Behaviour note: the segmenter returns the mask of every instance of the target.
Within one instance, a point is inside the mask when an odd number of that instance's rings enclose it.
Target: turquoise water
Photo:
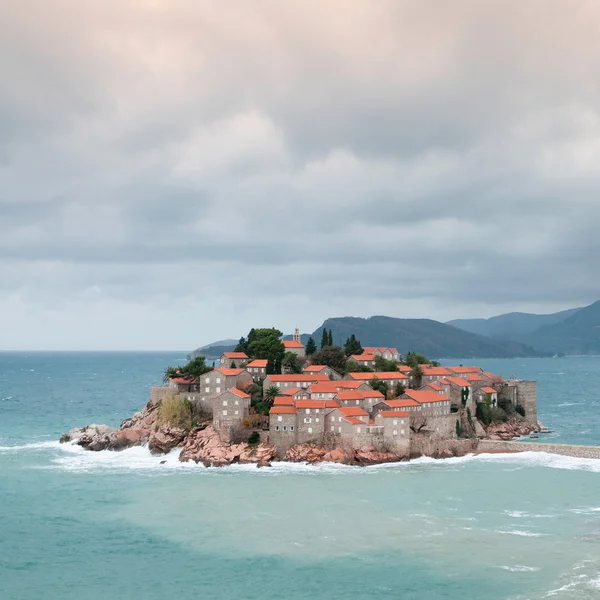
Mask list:
[[[434,461],[430,459],[363,469],[333,465],[282,465],[260,470],[247,466],[213,469],[179,463],[175,452],[164,458],[150,456],[142,447],[119,453],[91,453],[56,443],[57,435],[70,427],[96,421],[114,425],[144,404],[150,385],[157,383],[164,366],[183,361],[184,354],[0,354],[0,599],[211,598],[306,598],[483,599],[600,598],[600,462],[531,453]],[[598,400],[593,389],[600,389],[600,358],[478,362],[501,373],[540,379],[540,419],[555,430],[555,441],[600,443]],[[576,383],[584,373],[591,386]]]

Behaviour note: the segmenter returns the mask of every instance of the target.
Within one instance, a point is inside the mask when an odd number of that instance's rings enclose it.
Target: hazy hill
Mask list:
[[[581,308],[576,308],[550,314],[538,314],[515,312],[500,315],[486,319],[458,319],[447,322],[447,324],[474,333],[495,339],[510,340],[520,340],[542,327],[557,324],[574,315]]]
[[[565,354],[600,354],[600,300],[588,306],[578,310],[566,319],[560,322],[542,327],[523,338],[538,349],[547,352]]]
[[[402,353],[412,350],[422,353],[432,358],[494,358],[530,356],[537,356],[541,354],[519,342],[493,340],[483,336],[468,332],[450,325],[427,319],[401,319],[382,316],[376,316],[366,319],[353,317],[333,318],[328,319],[313,333],[313,337],[319,344],[323,327],[333,330],[333,336],[335,344],[342,344],[353,332],[364,346],[378,345],[382,346],[395,347]]]

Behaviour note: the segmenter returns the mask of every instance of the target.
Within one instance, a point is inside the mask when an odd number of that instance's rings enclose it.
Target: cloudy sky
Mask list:
[[[328,316],[475,317],[515,310],[548,312],[600,299],[600,196],[600,3],[595,0],[408,1],[396,0],[238,0],[21,0],[0,3],[0,349],[189,349],[220,338],[237,337],[254,325],[313,331]]]

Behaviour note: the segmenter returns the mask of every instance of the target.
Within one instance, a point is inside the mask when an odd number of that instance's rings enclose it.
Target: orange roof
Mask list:
[[[349,358],[354,360],[358,362],[363,361],[374,361],[376,357],[375,355],[369,354],[364,354],[364,353],[360,355],[351,355]]]
[[[443,387],[437,383],[433,383],[429,384],[425,387],[430,387],[438,391],[443,391]]]
[[[293,406],[294,404],[294,400],[292,397],[286,396],[276,396],[273,400],[273,406]]]
[[[282,395],[287,396],[292,396],[299,392],[307,392],[303,388],[295,387],[294,388],[290,388],[282,391]]]
[[[315,408],[315,409],[324,407],[329,408],[339,408],[340,404],[336,400],[330,399],[315,400],[311,400],[297,399],[295,402],[295,407],[305,409]]]
[[[449,385],[450,382],[445,378],[439,380],[439,383],[445,385]]]
[[[233,388],[229,390],[227,390],[241,398],[250,398],[250,395],[241,390],[240,390],[237,388]]]
[[[293,340],[283,340],[282,343],[283,344],[285,348],[304,348],[304,345],[300,342]]]
[[[450,382],[461,387],[471,387],[471,383],[463,378],[457,377],[450,377],[446,379]]]
[[[329,377],[324,374],[311,374],[304,373],[300,374],[295,374],[273,375],[268,375],[272,382],[312,382],[329,381]]]
[[[375,421],[373,419],[369,419],[368,423],[370,424],[368,425],[375,425]]]
[[[367,424],[363,421],[357,418],[351,417],[345,417],[344,420],[354,425],[365,425]]]
[[[171,381],[179,385],[189,385],[194,383],[197,381],[193,378],[172,378]]]
[[[439,402],[450,401],[450,398],[446,396],[430,390],[406,390],[404,395],[415,400],[420,403],[426,403]]]
[[[296,414],[296,408],[292,406],[273,406],[270,410],[270,414]]]
[[[405,373],[410,373],[412,370],[409,366],[405,365],[398,365],[398,371]]]
[[[356,372],[351,372],[347,374],[355,380],[359,380],[367,382],[375,378],[380,380],[393,379],[408,379],[406,375],[397,371],[398,372],[391,371],[393,372],[376,372],[372,373]]]
[[[225,376],[236,376],[242,373],[246,369],[238,368],[216,368],[217,369],[213,369]]]
[[[383,394],[377,390],[370,391],[348,390],[341,390],[337,392],[338,399],[343,400],[359,400],[367,398],[384,398]]]
[[[360,381],[352,381],[344,380],[330,381],[327,377],[327,381],[317,383],[310,385],[310,393],[336,393],[340,390],[349,389],[355,389],[364,384]]]
[[[360,407],[339,407],[338,409],[344,416],[349,417],[364,416],[368,416],[368,413]]]
[[[321,371],[327,368],[327,366],[325,365],[309,365],[303,369],[304,374],[305,373],[310,373],[314,372],[316,373]]]
[[[498,391],[491,387],[484,387],[480,390],[487,394],[493,394],[498,393],[496,392]]]
[[[433,367],[427,366],[422,369],[425,376],[447,376],[453,374],[449,370],[443,367]]]
[[[243,352],[225,352],[224,354],[227,358],[234,359],[248,359],[249,357]]]
[[[378,350],[383,353],[387,350],[388,350],[393,353],[394,353],[398,352],[396,348],[376,347],[367,347],[363,348],[363,353],[367,353],[372,354],[377,350]]]
[[[246,366],[251,367],[253,367],[266,368],[268,361],[269,360],[263,359],[256,359],[252,361]]]
[[[490,379],[497,382],[501,382],[503,381],[502,378],[490,372],[484,372],[484,375]]]
[[[403,399],[387,400],[383,402],[391,408],[404,408],[409,407],[420,406],[419,402],[415,400],[410,398],[405,398],[407,399]]]
[[[469,381],[484,381],[482,380],[484,379],[479,376],[474,374],[470,374],[466,376],[466,379]]]
[[[451,366],[446,367],[446,368],[454,373],[464,375],[462,374],[475,373],[480,373],[482,368],[476,367],[453,366]]]
[[[404,411],[383,411],[378,414],[385,418],[410,417],[409,413],[408,413]]]

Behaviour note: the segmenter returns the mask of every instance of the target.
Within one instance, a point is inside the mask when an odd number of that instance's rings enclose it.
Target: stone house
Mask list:
[[[359,355],[352,355],[348,358],[348,362],[353,362],[359,365],[370,368],[374,368],[375,364],[375,360],[376,356],[372,354],[364,354]]]
[[[439,382],[444,378],[454,376],[453,372],[450,371],[444,367],[433,367],[427,366],[422,368],[423,372],[422,384],[426,384],[430,383]]]
[[[269,420],[269,442],[275,445],[277,449],[277,454],[279,458],[283,457],[288,448],[297,443],[297,432],[296,428],[297,416],[297,410],[295,406],[273,406],[270,411]]]
[[[392,450],[403,456],[408,457],[410,454],[410,442],[411,434],[409,413],[404,411],[383,411],[378,413],[375,419],[376,425],[381,426],[383,430],[383,439],[385,444]]]
[[[312,384],[330,381],[327,375],[321,374],[303,374],[281,374],[283,375],[270,374],[264,379],[263,386],[264,391],[273,386],[277,387],[283,392],[292,388],[307,388]]]
[[[265,359],[256,359],[247,363],[246,370],[251,374],[253,379],[255,382],[266,377],[266,370],[268,361]]]
[[[325,427],[327,435],[339,438],[343,446],[354,448],[358,448],[365,446],[376,447],[380,445],[381,437],[383,432],[381,429],[370,422],[368,413],[359,407],[340,407],[329,412],[326,416],[326,422]]]
[[[241,428],[244,420],[249,418],[250,396],[235,387],[219,394],[212,399],[213,407],[213,426],[224,442],[229,442],[235,430]]]
[[[401,356],[396,348],[374,347],[364,347],[363,350],[363,354],[369,354],[382,357],[388,360],[392,360],[398,362],[401,360]]]
[[[308,390],[303,388],[289,388],[281,393],[285,396],[289,396],[295,399],[310,399],[310,394]]]
[[[406,375],[398,371],[394,372],[351,372],[347,374],[346,379],[365,382],[368,383],[374,379],[377,379],[388,384],[389,389],[393,389],[396,385],[401,384],[405,387],[408,387],[409,379]]]
[[[172,393],[182,394],[186,394],[198,391],[199,385],[198,380],[193,378],[188,378],[177,377],[169,379],[167,387],[172,390]]]
[[[367,391],[372,391],[372,388],[367,384],[360,381],[338,380],[340,381],[333,381],[321,382],[311,385],[308,390],[310,394],[311,399],[322,399],[327,398],[331,399],[336,397],[339,391],[344,390]]]
[[[331,380],[341,380],[342,376],[337,371],[330,367],[326,365],[308,365],[303,369],[303,373],[308,374],[325,374]]]
[[[460,377],[451,377],[446,378],[449,383],[449,387],[451,402],[456,405],[459,409],[463,406],[462,400],[463,394],[467,394],[467,401],[465,406],[469,408],[474,416],[475,412],[475,404],[472,391],[472,384],[465,379]]]
[[[339,402],[342,407],[358,406],[360,407],[369,413],[372,411],[374,405],[386,399],[380,391],[372,390],[367,391],[361,390],[339,390],[334,398]]]
[[[421,415],[426,416],[438,416],[449,415],[451,411],[451,398],[436,391],[419,389],[420,390],[406,390],[406,392],[398,400],[412,400],[418,402],[421,406]]]
[[[466,375],[472,374],[479,375],[483,372],[481,368],[476,366],[465,366],[462,365],[458,366],[446,366],[445,368],[451,372],[455,376],[461,377],[465,378]]]
[[[381,402],[377,403],[373,406],[372,417],[375,419],[378,414],[383,411],[402,411],[407,413],[412,416],[418,414],[420,415],[422,411],[422,407],[419,402],[411,398],[400,398],[402,399],[385,400]]]
[[[296,340],[283,340],[282,343],[284,347],[286,353],[290,352],[301,358],[305,358],[305,347],[300,341]]]
[[[276,396],[273,400],[273,406],[294,406],[295,404],[295,399],[291,396]]]
[[[219,366],[223,368],[237,368],[244,367],[249,361],[249,357],[243,352],[225,352],[220,358]]]
[[[496,408],[498,401],[498,394],[497,390],[491,387],[487,386],[480,388],[474,392],[475,399],[476,403],[482,402],[486,402],[489,396],[491,406]]]
[[[187,398],[192,402],[196,403],[206,411],[211,412],[213,408],[212,399],[227,390],[234,388],[242,390],[246,389],[253,381],[250,373],[243,369],[223,368],[220,367],[200,376],[198,380],[197,391],[188,394]]]
[[[329,410],[340,406],[338,402],[331,400],[296,400],[295,405],[297,413],[297,443],[301,444],[310,441],[322,442],[324,438],[325,426],[325,418],[326,414]]]

